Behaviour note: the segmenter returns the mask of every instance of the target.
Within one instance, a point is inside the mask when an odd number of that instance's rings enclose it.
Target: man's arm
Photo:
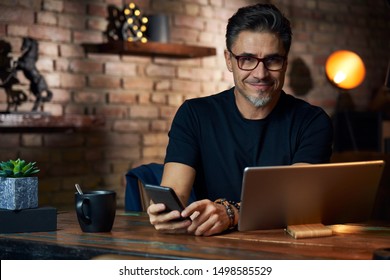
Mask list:
[[[181,163],[173,162],[169,162],[164,165],[164,169],[163,174],[161,185],[173,188],[181,201],[183,205],[187,205],[188,200],[194,183],[196,173],[195,169],[187,165]]]

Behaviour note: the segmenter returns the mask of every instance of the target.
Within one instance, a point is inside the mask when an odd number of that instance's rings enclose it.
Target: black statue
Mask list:
[[[12,50],[11,46],[7,41],[0,40],[0,80],[1,82],[0,87],[4,88],[7,98],[7,107],[6,112],[9,113],[13,106],[13,111],[17,111],[18,106],[27,100],[27,96],[25,92],[19,89],[16,90],[12,87],[15,85],[20,84],[16,76],[16,72],[11,66],[11,58],[9,55]]]
[[[38,45],[37,41],[28,37],[23,39],[21,50],[23,54],[15,63],[14,68],[16,70],[21,70],[25,76],[30,82],[30,90],[36,98],[32,111],[37,111],[42,102],[49,102],[52,98],[52,93],[49,89],[43,76],[39,72],[35,65],[38,59]],[[43,94],[46,93],[46,95]]]

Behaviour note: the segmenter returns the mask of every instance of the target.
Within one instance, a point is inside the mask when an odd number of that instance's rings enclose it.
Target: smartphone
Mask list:
[[[184,210],[184,207],[173,189],[169,187],[159,186],[157,185],[145,184],[145,189],[151,200],[155,203],[161,203],[165,204],[166,208],[165,212],[169,212],[174,210],[178,210],[180,212]]]

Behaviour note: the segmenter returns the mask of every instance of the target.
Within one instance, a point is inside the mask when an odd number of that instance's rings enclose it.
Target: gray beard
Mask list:
[[[257,108],[263,107],[263,106],[267,105],[270,101],[270,97],[255,97],[249,96],[242,94],[245,98]]]

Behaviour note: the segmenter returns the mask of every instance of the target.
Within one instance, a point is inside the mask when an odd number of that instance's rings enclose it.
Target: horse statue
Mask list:
[[[7,107],[6,112],[9,113],[13,106],[13,111],[17,111],[18,106],[27,100],[27,96],[25,92],[18,89],[14,90],[14,85],[20,84],[16,76],[16,71],[13,70],[11,66],[11,58],[8,56],[12,49],[10,44],[6,41],[0,40],[0,80],[1,82],[0,87],[4,88],[7,98]]]
[[[33,106],[32,111],[37,111],[40,106],[43,102],[47,102],[51,100],[53,95],[49,89],[43,76],[39,72],[35,65],[38,59],[38,45],[37,41],[29,37],[25,37],[27,38],[23,38],[22,48],[21,46],[22,56],[15,62],[14,69],[17,70],[21,70],[26,78],[30,81],[30,90],[36,98]]]

